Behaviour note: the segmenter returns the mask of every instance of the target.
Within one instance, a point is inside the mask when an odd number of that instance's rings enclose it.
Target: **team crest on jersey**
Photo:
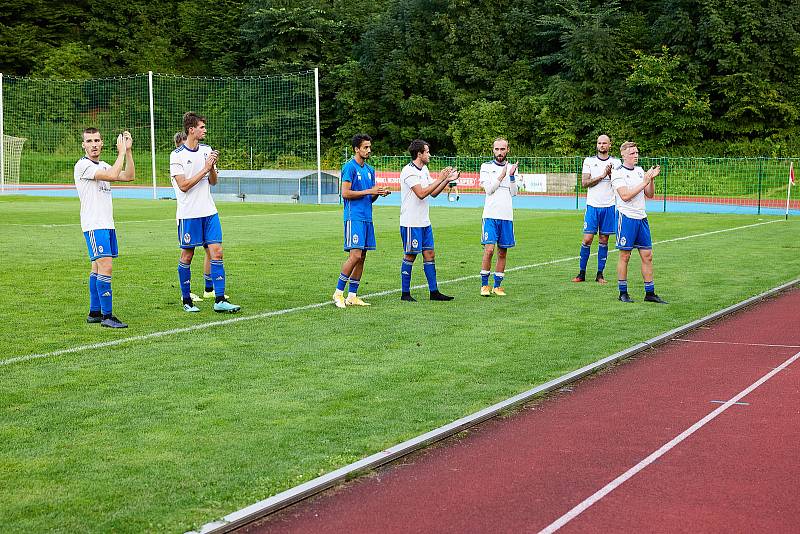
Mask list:
[[[191,237],[189,233],[185,233],[183,236],[183,239],[186,244],[190,243],[191,239]]]
[[[626,237],[623,236],[620,240],[620,245],[625,246],[627,242],[627,241]]]
[[[412,246],[415,248],[419,247],[418,246],[418,240],[414,239],[412,241]]]
[[[353,243],[356,244],[359,242],[359,237],[356,233],[352,238]]]

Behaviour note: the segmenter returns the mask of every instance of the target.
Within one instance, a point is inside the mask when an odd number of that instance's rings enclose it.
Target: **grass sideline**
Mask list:
[[[656,290],[673,304],[666,306],[616,303],[614,285],[572,284],[577,259],[509,273],[507,299],[477,297],[477,278],[441,286],[458,299],[452,303],[401,303],[395,294],[373,299],[372,308],[339,310],[329,306],[100,349],[0,366],[0,468],[3,472],[1,521],[18,531],[183,531],[453,420],[602,357],[797,277],[800,268],[797,222],[792,220],[655,245]],[[220,320],[203,302],[201,314],[183,314],[178,303],[174,211],[172,202],[116,200],[115,211],[122,255],[114,264],[115,313],[132,325],[128,331],[112,331],[85,324],[87,262],[76,200],[0,196],[3,234],[7,237],[7,267],[0,283],[5,302],[0,308],[0,353],[5,357],[44,352]],[[327,301],[342,262],[340,208],[221,203],[230,296],[250,315]],[[582,216],[581,212],[516,211],[517,247],[508,254],[510,268],[577,256]],[[440,281],[478,274],[480,210],[432,209]],[[398,208],[377,208],[378,251],[369,252],[362,293],[396,290],[399,282]],[[653,214],[650,220],[656,242],[771,220],[757,216]],[[634,258],[628,281],[635,299],[641,300],[641,278]],[[425,281],[420,264],[414,267],[414,284]],[[611,279],[617,255],[611,253],[607,273]],[[198,261],[194,281],[201,281]]]

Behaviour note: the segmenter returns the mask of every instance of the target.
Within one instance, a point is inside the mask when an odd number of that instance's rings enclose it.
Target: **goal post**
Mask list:
[[[310,71],[269,76],[195,77],[153,73],[85,80],[63,80],[0,75],[0,126],[7,133],[27,140],[19,172],[22,182],[49,184],[71,184],[74,163],[82,156],[81,131],[90,126],[99,128],[106,144],[102,156],[106,161],[115,158],[115,135],[127,128],[133,136],[137,179],[133,184],[119,184],[117,196],[156,198],[172,194],[169,176],[169,155],[174,148],[173,135],[182,128],[182,116],[188,110],[206,116],[207,134],[205,142],[220,151],[219,169],[255,170],[272,169],[313,171],[318,177],[314,192],[317,198],[321,173],[318,98],[318,72]],[[8,158],[4,149],[0,148],[0,158]]]

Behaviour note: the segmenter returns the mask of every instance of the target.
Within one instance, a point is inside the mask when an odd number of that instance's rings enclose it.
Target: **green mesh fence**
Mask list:
[[[661,158],[641,158],[639,164],[646,169],[653,165],[661,165],[661,173],[656,182],[656,199],[663,202],[663,210],[667,211],[678,202],[709,203],[751,207],[757,211],[761,208],[784,208],[786,204],[790,159],[782,158],[698,158],[665,157]],[[519,162],[519,172],[523,178],[521,195],[574,197],[576,209],[585,202],[586,189],[581,186],[581,175],[583,156],[567,157],[520,157],[511,159]],[[458,188],[462,193],[483,193],[478,182],[480,165],[491,159],[487,157],[436,157],[431,158],[429,169],[434,173],[447,166],[456,166],[461,172]],[[369,163],[375,167],[379,182],[399,191],[399,176],[403,166],[409,162],[408,156],[392,156],[372,156]],[[794,186],[791,191],[790,209],[800,209],[800,188]]]
[[[314,71],[280,76],[209,78],[152,74],[153,119],[155,138],[156,182],[161,186],[169,186],[168,164],[175,132],[182,130],[182,113],[191,110],[206,116],[208,132],[206,142],[220,151],[220,169],[317,169],[317,151]],[[93,125],[100,129],[106,143],[102,158],[110,162],[116,157],[114,142],[116,134],[126,129],[133,135],[137,179],[135,185],[152,188],[152,160],[149,77],[147,73],[133,76],[85,80],[58,80],[2,76],[4,130],[6,134],[27,139],[20,159],[19,181],[24,184],[71,184],[74,162],[83,155],[81,131]]]

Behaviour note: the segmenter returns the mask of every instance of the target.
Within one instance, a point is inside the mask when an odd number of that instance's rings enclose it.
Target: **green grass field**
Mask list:
[[[791,220],[746,227],[771,220],[750,215],[652,214],[657,292],[672,304],[665,306],[643,304],[638,258],[632,259],[629,283],[636,305],[617,303],[614,270],[617,254],[609,254],[608,286],[570,283],[576,271],[582,213],[516,210],[517,247],[509,253],[505,299],[478,297],[480,209],[432,209],[441,290],[456,297],[452,303],[401,303],[397,292],[371,298],[371,308],[339,310],[330,305],[267,316],[271,312],[328,301],[343,261],[341,209],[331,206],[221,204],[229,295],[244,308],[240,316],[216,316],[205,301],[200,314],[184,314],[179,304],[174,202],[117,200],[114,207],[122,255],[114,262],[114,313],[132,326],[119,332],[86,324],[88,259],[78,220],[78,199],[0,197],[4,251],[0,314],[0,502],[0,524],[14,532],[182,532],[489,405],[624,348],[800,276],[799,222]],[[361,295],[399,289],[400,244],[397,207],[376,207],[378,250],[368,255]],[[132,338],[234,318],[244,319],[213,327],[137,339]],[[194,291],[201,289],[201,251],[194,264]],[[414,284],[425,283],[421,265],[415,266]],[[123,343],[93,349],[80,347],[116,340]],[[46,355],[9,364],[9,358]]]

